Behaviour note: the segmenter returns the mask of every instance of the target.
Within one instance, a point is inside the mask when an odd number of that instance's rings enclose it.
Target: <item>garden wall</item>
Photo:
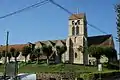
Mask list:
[[[49,72],[46,72],[42,73],[38,73],[37,76],[37,80],[75,80],[75,73],[69,72],[51,72],[47,73]]]

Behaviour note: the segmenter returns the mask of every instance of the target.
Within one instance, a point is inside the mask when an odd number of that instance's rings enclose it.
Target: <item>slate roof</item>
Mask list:
[[[107,46],[114,47],[114,44],[113,39],[111,34],[107,35],[101,35],[88,37],[88,46],[95,45],[102,45]]]

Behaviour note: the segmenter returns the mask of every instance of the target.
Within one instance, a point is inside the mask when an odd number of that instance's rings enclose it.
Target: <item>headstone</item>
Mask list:
[[[98,64],[98,71],[102,71],[102,64]]]
[[[11,77],[12,77],[16,76],[14,75],[15,71],[15,63],[7,63],[6,70],[6,74]]]

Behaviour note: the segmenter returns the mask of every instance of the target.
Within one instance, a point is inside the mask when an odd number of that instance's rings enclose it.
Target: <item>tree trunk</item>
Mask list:
[[[39,64],[39,57],[37,57],[37,64]]]
[[[11,57],[8,57],[8,61],[10,64],[10,61]]]
[[[100,62],[100,59],[96,59],[97,66]]]
[[[18,71],[17,62],[17,57],[15,57],[15,71],[14,76],[15,74],[15,80],[17,80],[17,75]]]
[[[58,54],[59,62],[60,64],[62,60],[62,54],[60,54],[60,57]]]
[[[25,62],[26,64],[26,59],[27,57],[25,55]]]
[[[49,66],[49,57],[47,55],[47,63]]]

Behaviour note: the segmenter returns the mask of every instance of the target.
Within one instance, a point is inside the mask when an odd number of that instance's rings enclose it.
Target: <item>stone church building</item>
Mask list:
[[[103,35],[93,36],[88,37],[87,32],[87,24],[86,15],[84,13],[80,13],[78,14],[74,14],[70,16],[68,22],[69,24],[68,35],[67,39],[59,40],[52,40],[42,41],[38,41],[34,43],[22,44],[13,45],[9,45],[9,49],[11,47],[13,47],[21,51],[22,48],[27,45],[28,46],[33,46],[34,44],[34,48],[42,47],[44,45],[48,45],[52,46],[53,50],[56,46],[65,46],[67,47],[67,51],[62,55],[62,62],[67,63],[81,64],[85,64],[88,65],[93,58],[93,61],[96,59],[92,57],[88,54],[87,49],[89,47],[92,45],[99,45],[113,47],[114,49],[114,44],[112,35],[111,34],[107,35]],[[18,59],[20,61],[24,61],[24,57],[23,56],[19,56]],[[0,52],[1,51],[5,49],[5,46],[1,46],[0,48]],[[58,57],[56,57],[56,62],[59,62]],[[45,58],[43,59],[47,58],[45,56],[41,56],[40,58]],[[29,61],[29,57],[28,55],[28,59]]]

